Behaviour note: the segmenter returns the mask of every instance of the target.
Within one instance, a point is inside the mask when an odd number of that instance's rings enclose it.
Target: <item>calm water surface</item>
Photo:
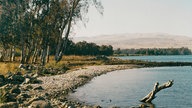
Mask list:
[[[174,85],[170,88],[165,89],[156,94],[157,98],[153,100],[153,104],[155,105],[155,108],[192,108],[192,67],[187,66],[189,67],[163,67],[151,68],[133,69],[117,71],[106,74],[95,78],[89,83],[82,87],[78,88],[76,92],[70,95],[69,97],[88,104],[97,104],[106,107],[114,106],[125,107],[137,106],[142,103],[138,101],[142,98],[150,92],[153,87],[154,83],[158,81],[161,84],[168,81],[169,80],[173,79],[174,81]]]
[[[140,60],[149,61],[164,62],[192,62],[192,55],[177,55],[173,56],[175,55],[171,56],[170,55],[168,56],[126,56],[116,57],[122,59],[126,60],[124,59],[133,60]]]

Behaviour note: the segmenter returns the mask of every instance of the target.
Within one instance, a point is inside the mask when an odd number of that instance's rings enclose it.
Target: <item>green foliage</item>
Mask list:
[[[10,59],[13,55],[14,51],[7,51],[17,48],[21,51],[21,57],[20,59],[22,64],[27,63],[32,59],[32,62],[34,62],[34,58],[38,58],[41,59],[41,64],[44,65],[45,63],[45,59],[49,53],[49,47],[51,46],[56,54],[55,55],[58,59],[58,55],[62,57],[63,50],[66,50],[68,44],[67,43],[68,38],[71,32],[71,28],[75,22],[80,21],[84,22],[90,6],[93,5],[97,8],[100,13],[103,13],[103,8],[99,0],[95,0],[0,0],[0,7],[2,10],[0,17],[0,45],[2,45],[5,55],[8,55]]]
[[[68,41],[68,47],[65,52],[64,54],[67,55],[89,55],[93,56],[100,55],[104,55],[108,56],[113,55],[113,47],[110,45],[102,45],[100,46],[94,43],[89,43],[85,41],[80,42],[76,43],[71,42],[73,41]]]
[[[181,47],[183,48],[150,48],[152,49],[148,48],[144,49],[145,48],[137,49],[121,49],[123,50],[118,49],[114,51],[114,53],[120,55],[118,54],[131,55],[188,55],[192,54],[191,50],[187,48]]]

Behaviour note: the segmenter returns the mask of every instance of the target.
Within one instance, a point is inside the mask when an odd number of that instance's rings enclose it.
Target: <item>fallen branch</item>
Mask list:
[[[164,84],[159,86],[159,84],[160,83],[156,82],[152,91],[142,99],[139,101],[144,102],[151,103],[151,102],[156,96],[154,95],[160,91],[160,90],[171,87],[172,86],[174,81],[172,80],[167,81],[169,82],[164,83]]]

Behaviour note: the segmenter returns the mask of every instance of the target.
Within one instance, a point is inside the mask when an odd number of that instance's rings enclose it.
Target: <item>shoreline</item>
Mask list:
[[[99,66],[88,66],[83,68],[77,69],[79,70],[70,71],[64,74],[59,75],[49,76],[39,77],[38,79],[42,81],[42,83],[40,84],[30,84],[34,87],[32,88],[36,88],[40,86],[44,89],[37,91],[30,92],[32,93],[30,94],[37,97],[38,96],[44,97],[47,101],[49,101],[50,102],[52,106],[57,108],[58,107],[67,108],[71,106],[72,108],[75,107],[82,107],[89,108],[94,106],[91,106],[85,105],[82,103],[72,101],[74,100],[69,100],[65,97],[67,96],[69,92],[74,92],[74,88],[75,89],[86,84],[87,83],[93,78],[109,72],[112,72],[117,70],[121,70],[137,68],[141,68],[144,66],[134,65],[101,65]]]

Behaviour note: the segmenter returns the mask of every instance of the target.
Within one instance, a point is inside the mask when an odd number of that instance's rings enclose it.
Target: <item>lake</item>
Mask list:
[[[192,55],[174,55],[170,56],[171,55],[167,56],[124,56],[116,57],[124,60],[128,59],[129,60],[140,60],[149,61],[164,62],[192,62]]]
[[[155,108],[192,108],[192,67],[188,66],[184,66],[186,67],[164,67],[146,68],[134,69],[122,70],[109,73],[106,74],[95,78],[87,84],[77,89],[75,93],[69,94],[69,98],[80,101],[81,102],[85,102],[86,104],[95,105],[95,104],[100,105],[104,107],[118,106],[123,108],[127,108],[141,104],[142,103],[138,101],[146,95],[153,89],[154,83],[158,81],[161,84],[168,81],[169,80],[174,80],[174,85],[171,87],[163,90],[157,93],[156,96],[157,96],[152,102],[155,106]]]

